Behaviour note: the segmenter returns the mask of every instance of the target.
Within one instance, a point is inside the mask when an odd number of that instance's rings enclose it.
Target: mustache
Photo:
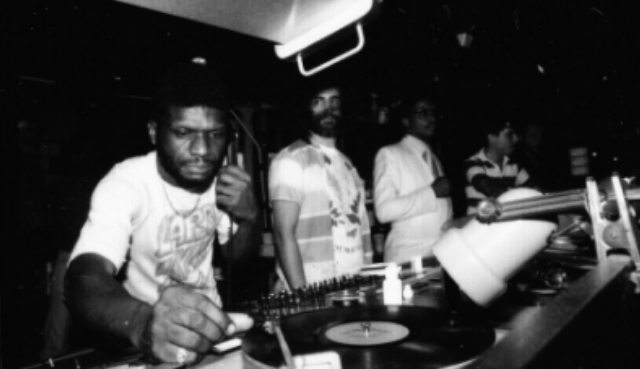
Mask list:
[[[341,113],[337,112],[329,111],[325,111],[327,112],[322,112],[322,113],[315,116],[315,120],[320,121],[321,121],[327,118],[332,118],[336,120],[342,119],[340,118],[342,117]]]
[[[214,166],[219,160],[209,158],[205,158],[199,157],[197,158],[184,160],[182,163],[184,165],[207,165]]]
[[[337,110],[329,110],[324,112],[323,112],[322,116],[325,117],[333,117],[338,118],[342,116],[341,112]]]

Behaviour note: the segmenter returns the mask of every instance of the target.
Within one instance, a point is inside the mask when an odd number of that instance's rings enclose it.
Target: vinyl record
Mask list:
[[[337,352],[341,359],[343,368],[440,368],[468,361],[490,347],[495,340],[494,330],[482,324],[451,324],[450,317],[445,311],[431,308],[410,306],[357,306],[353,307],[333,308],[292,315],[281,319],[282,331],[293,355],[300,355],[332,350]],[[278,367],[284,363],[276,338],[260,329],[254,329],[247,334],[243,342],[244,355],[267,366]]]

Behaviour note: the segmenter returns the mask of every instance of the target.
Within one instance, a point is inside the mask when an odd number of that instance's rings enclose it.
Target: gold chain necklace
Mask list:
[[[162,181],[162,186],[163,192],[168,203],[170,207],[176,215],[178,215],[182,217],[183,218],[187,218],[191,216],[196,210],[199,206],[202,195],[198,196],[195,204],[192,209],[188,210],[179,210],[175,207],[168,194],[168,192],[166,188],[166,184]]]

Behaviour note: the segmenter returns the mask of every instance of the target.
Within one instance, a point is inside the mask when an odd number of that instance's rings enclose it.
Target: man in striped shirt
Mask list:
[[[510,122],[505,120],[485,125],[486,139],[486,146],[465,161],[466,171],[466,186],[465,191],[468,203],[467,214],[474,214],[479,201],[488,197],[497,197],[511,188],[529,184],[529,174],[521,165],[511,159],[509,155],[513,152],[518,138]]]
[[[336,148],[336,137],[341,117],[341,94],[339,88],[332,86],[325,86],[315,90],[308,102],[308,129],[303,137],[286,147],[273,159],[269,173],[269,193],[273,211],[274,233],[278,259],[277,273],[286,287],[292,289],[338,276],[357,273],[365,263],[371,262],[372,256],[369,225],[365,204],[364,184],[350,160]]]

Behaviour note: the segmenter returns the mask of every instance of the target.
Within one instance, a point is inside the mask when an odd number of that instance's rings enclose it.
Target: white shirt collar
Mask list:
[[[312,132],[311,131],[309,138],[309,142],[313,145],[321,147],[330,148],[334,148],[335,150],[335,138],[328,138],[320,136]]]
[[[426,151],[432,152],[429,145],[423,141],[412,135],[406,134],[402,139],[402,144],[409,148],[410,150],[415,152],[421,154]]]

